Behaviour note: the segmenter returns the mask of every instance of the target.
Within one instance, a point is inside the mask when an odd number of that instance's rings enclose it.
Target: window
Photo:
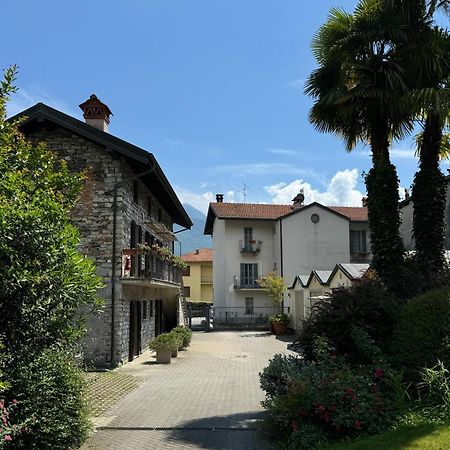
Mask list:
[[[153,300],[150,300],[149,303],[149,318],[154,317],[154,304]]]
[[[245,227],[244,230],[244,249],[247,251],[252,251],[253,235],[253,229],[251,228]]]
[[[367,254],[367,253],[366,230],[350,230],[350,253],[353,254]]]
[[[139,184],[138,180],[134,180],[133,183],[133,199],[134,203],[138,204],[139,196]]]
[[[135,248],[137,243],[137,226],[135,222],[133,221],[131,222],[130,233],[130,248]]]
[[[186,269],[183,270],[182,275],[185,276],[190,276],[190,268],[189,264],[186,268]]]
[[[252,297],[245,297],[245,314],[248,315],[253,315],[254,313],[254,298]]]
[[[241,284],[240,282],[241,287],[258,287],[256,281],[258,278],[258,265],[251,263],[243,263],[240,265],[241,275],[240,273],[241,280]]]
[[[190,296],[190,286],[184,286],[184,294],[185,298],[191,297]]]
[[[148,303],[147,301],[143,301],[142,304],[142,318],[143,320],[148,319]]]

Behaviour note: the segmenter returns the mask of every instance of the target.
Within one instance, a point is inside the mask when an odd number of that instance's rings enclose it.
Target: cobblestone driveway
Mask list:
[[[163,449],[221,449],[232,450],[271,449],[270,445],[262,439],[260,429],[263,410],[260,405],[264,393],[259,388],[259,373],[275,353],[286,352],[286,342],[278,340],[273,336],[238,332],[216,332],[212,333],[194,333],[192,344],[188,351],[180,352],[180,356],[169,365],[156,365],[149,353],[123,368],[144,380],[139,387],[128,394],[106,412],[104,417],[97,418],[98,430],[83,447],[83,449],[111,450],[122,449],[136,450]]]

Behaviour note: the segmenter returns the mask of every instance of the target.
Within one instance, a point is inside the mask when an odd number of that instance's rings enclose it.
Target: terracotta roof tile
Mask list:
[[[290,205],[262,204],[238,203],[210,203],[210,206],[218,219],[259,219],[274,220],[293,211]]]
[[[340,214],[344,215],[353,221],[367,221],[368,219],[367,208],[365,207],[357,207],[335,206],[329,206],[328,208],[340,213]]]
[[[232,203],[211,203],[210,206],[218,219],[258,219],[275,220],[293,211],[292,205],[268,204],[254,204]],[[354,221],[367,221],[367,208],[363,207],[328,206],[328,208],[345,216]]]
[[[213,260],[213,249],[207,248],[203,248],[196,251],[188,253],[187,253],[181,256],[182,260],[186,262],[212,262]]]

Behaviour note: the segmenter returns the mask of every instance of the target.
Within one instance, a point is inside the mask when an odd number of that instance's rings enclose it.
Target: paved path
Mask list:
[[[273,448],[262,439],[260,429],[263,410],[260,404],[264,393],[260,390],[258,374],[275,353],[286,352],[286,343],[273,336],[241,332],[215,332],[211,333],[194,333],[192,344],[188,351],[180,352],[180,356],[169,365],[156,365],[148,353],[121,369],[143,379],[139,387],[128,394],[106,412],[104,417],[97,418],[98,430],[81,449],[113,450],[124,449],[130,450],[203,449],[245,450],[256,449],[260,450]]]

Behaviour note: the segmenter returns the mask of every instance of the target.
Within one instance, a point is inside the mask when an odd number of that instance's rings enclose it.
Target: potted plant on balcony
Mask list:
[[[151,341],[149,345],[149,349],[156,351],[156,359],[157,363],[164,364],[170,364],[171,360],[172,353],[174,349],[178,348],[178,341],[173,334],[167,333],[163,333]]]
[[[263,276],[257,282],[271,299],[274,306],[278,311],[279,314],[269,317],[269,321],[271,328],[271,332],[278,335],[287,333],[287,326],[289,319],[287,315],[283,313],[282,307],[284,295],[286,288],[283,277],[273,272],[269,272]]]

